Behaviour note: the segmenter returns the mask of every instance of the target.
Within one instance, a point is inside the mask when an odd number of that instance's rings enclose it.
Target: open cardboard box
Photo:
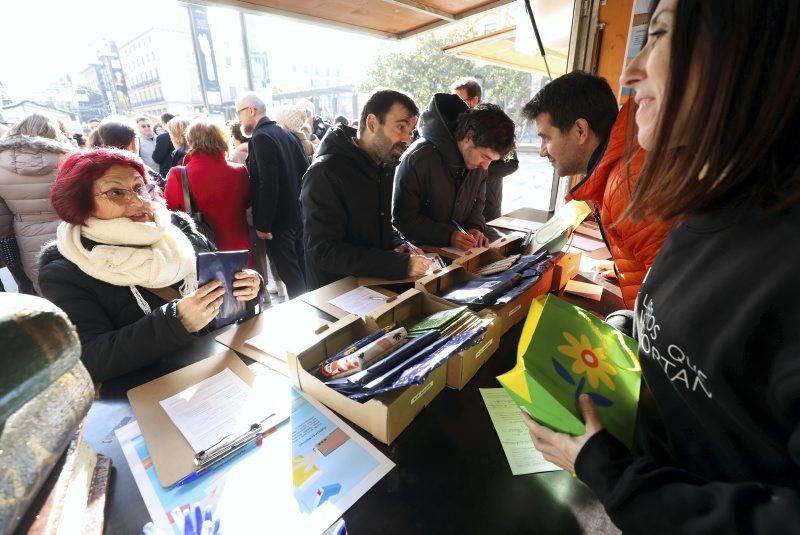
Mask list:
[[[508,303],[498,307],[489,307],[498,317],[500,335],[504,334],[516,324],[525,318],[534,298],[549,291],[552,284],[553,271],[552,267],[544,273],[536,284]],[[417,283],[417,288],[434,296],[439,296],[452,286],[456,286],[466,281],[481,278],[469,272],[462,265],[454,264],[438,273],[420,279]]]
[[[453,261],[453,264],[462,265],[468,272],[473,273],[484,266],[503,259],[517,253],[523,239],[524,235],[513,233],[501,237],[490,244],[487,248],[470,250],[472,254],[463,256]]]
[[[350,314],[348,312],[330,303],[330,300],[334,299],[361,286],[369,286],[371,290],[378,292],[386,296],[388,302],[397,296],[397,293],[390,290],[379,285],[369,285],[361,284],[357,278],[352,276],[348,276],[318,289],[299,296],[299,299],[320,310],[338,319],[342,319]]]
[[[444,247],[428,245],[421,245],[419,246],[425,253],[433,253],[437,254],[444,259],[455,261],[467,257],[472,257],[488,249],[484,247],[477,247],[466,251],[450,246]]]
[[[481,337],[478,343],[451,357],[447,362],[447,387],[461,390],[480,368],[498,349],[500,341],[499,323],[495,314],[490,310],[484,310],[476,313],[480,316],[491,320],[486,331]],[[398,296],[394,301],[379,308],[368,315],[379,327],[383,327],[394,324],[401,324],[408,323],[410,319],[419,319],[441,311],[458,307],[452,303],[423,291],[412,289]]]
[[[328,328],[325,332],[319,335],[315,343],[300,351],[289,356],[289,366],[299,388],[374,436],[378,440],[388,445],[392,443],[397,437],[426,406],[444,389],[446,378],[446,366],[441,366],[433,371],[422,384],[379,395],[363,403],[350,399],[327,386],[311,372],[327,358],[356,341],[374,332],[380,328],[376,322],[369,317],[362,319],[354,315],[349,315]]]
[[[515,231],[504,235],[489,244],[488,248],[495,251],[505,257],[519,253],[519,248],[525,237],[525,233]]]
[[[267,366],[291,378],[288,363],[289,353],[314,342],[317,336],[334,324],[317,309],[299,298],[296,298],[267,309],[260,314],[240,324],[235,325],[215,337],[218,342]],[[263,334],[262,342],[257,346],[249,344],[248,340]]]

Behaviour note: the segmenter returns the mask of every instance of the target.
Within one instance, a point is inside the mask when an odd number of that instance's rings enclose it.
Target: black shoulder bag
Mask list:
[[[181,168],[182,185],[184,200],[184,205],[185,211],[195,223],[197,230],[202,234],[210,241],[215,244],[215,233],[212,227],[202,212],[194,210],[191,192],[188,179],[188,173],[185,166]]]

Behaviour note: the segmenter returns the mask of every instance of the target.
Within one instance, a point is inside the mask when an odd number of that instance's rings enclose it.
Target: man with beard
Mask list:
[[[236,111],[243,133],[250,136],[247,165],[251,183],[253,222],[258,238],[264,240],[269,257],[275,264],[290,298],[295,298],[306,291],[304,272],[304,258],[299,200],[301,179],[308,167],[308,160],[300,143],[294,135],[266,117],[266,104],[255,94],[245,94],[236,103]]]
[[[422,136],[409,148],[397,170],[393,203],[393,222],[397,229],[410,239],[420,243],[438,246],[453,246],[464,250],[488,245],[489,241],[485,235],[484,207],[486,192],[487,169],[491,163],[507,156],[514,148],[514,123],[497,105],[482,103],[470,109],[457,94],[435,94],[422,116],[420,131]]]
[[[411,97],[394,90],[378,90],[369,97],[361,113],[358,131],[344,124],[337,124],[326,134],[311,165],[303,178],[301,198],[307,259],[307,277],[309,288],[315,289],[347,276],[370,276],[395,280],[423,275],[430,265],[430,259],[422,255],[420,250],[404,240],[391,224],[390,217],[394,169],[410,142],[420,112]]]

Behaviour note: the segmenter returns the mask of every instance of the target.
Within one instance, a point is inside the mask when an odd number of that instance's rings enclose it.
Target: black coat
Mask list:
[[[175,149],[172,143],[168,132],[163,132],[156,137],[156,144],[152,156],[153,160],[159,165],[159,173],[165,178],[172,165],[172,154]]]
[[[269,232],[301,228],[301,219],[299,201],[301,180],[309,165],[307,158],[301,144],[295,136],[264,116],[256,126],[249,142],[249,150],[247,164],[251,186],[254,228],[262,232]]]
[[[170,157],[170,164],[169,168],[171,169],[172,167],[181,166],[184,164],[184,159],[187,153],[187,150],[185,146],[175,149],[172,153]]]
[[[177,300],[168,302],[142,288],[138,291],[151,307],[152,313],[145,315],[137,303],[129,287],[113,285],[99,280],[83,272],[78,266],[61,255],[54,241],[44,246],[40,255],[39,281],[44,296],[65,311],[77,330],[82,346],[82,360],[95,382],[103,381],[143,367],[182,347],[192,339],[193,335],[187,332],[177,316]],[[196,252],[212,251],[217,249],[199,233],[185,214],[173,213],[172,222],[188,236]],[[83,238],[84,247],[90,248],[95,244]]]
[[[517,171],[519,167],[519,161],[515,151],[508,160],[503,159],[492,162],[488,169],[488,175],[486,183],[486,193],[485,204],[483,213],[485,221],[488,222],[501,216],[502,206],[503,184],[503,179],[507,176]]]
[[[307,284],[311,290],[350,275],[400,279],[407,276],[409,255],[392,250],[402,242],[402,236],[392,227],[390,219],[391,201],[394,168],[383,165],[377,166],[369,156],[353,143],[356,130],[344,125],[338,125],[329,130],[322,142],[314,160],[303,178],[301,201],[304,226],[304,243],[306,251]]]
[[[468,109],[457,95],[436,94],[422,116],[420,130],[422,137],[415,141],[404,155],[395,175],[392,220],[395,227],[406,237],[416,243],[443,246],[450,245],[451,234],[457,229],[450,221],[455,220],[465,229],[485,230],[484,209],[487,172],[481,168],[467,170],[462,156],[452,132],[458,115]]]

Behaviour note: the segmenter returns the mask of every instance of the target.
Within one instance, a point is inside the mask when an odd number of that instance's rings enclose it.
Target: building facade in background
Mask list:
[[[152,27],[119,47],[122,68],[127,79],[131,110],[138,114],[142,113],[157,116],[165,112],[190,115],[203,112],[204,105],[188,21],[173,21],[169,28],[163,27]]]

